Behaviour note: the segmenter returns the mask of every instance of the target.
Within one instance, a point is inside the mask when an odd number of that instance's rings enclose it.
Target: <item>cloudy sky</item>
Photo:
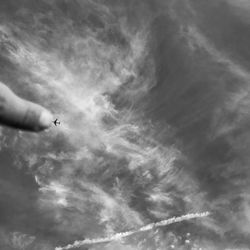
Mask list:
[[[249,91],[250,63],[250,4],[248,0],[164,0],[19,0],[0,0],[0,80],[22,97],[40,104],[52,111],[61,122],[59,127],[51,127],[48,131],[36,134],[0,128],[0,247],[4,250],[51,250],[59,246],[65,246],[79,240],[107,237],[117,233],[137,229],[147,224],[190,213],[209,211],[211,215],[206,218],[196,219],[137,234],[119,241],[83,247],[79,249],[107,250],[204,249],[248,249],[250,229],[250,153],[250,96]]]

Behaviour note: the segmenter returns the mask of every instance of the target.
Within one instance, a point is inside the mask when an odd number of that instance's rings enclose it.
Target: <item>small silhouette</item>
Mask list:
[[[60,125],[60,123],[57,118],[55,121],[52,122],[56,125],[54,126]]]

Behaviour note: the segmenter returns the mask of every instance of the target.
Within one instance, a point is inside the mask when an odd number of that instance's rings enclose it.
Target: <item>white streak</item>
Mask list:
[[[169,219],[160,221],[155,223],[151,223],[142,227],[137,230],[134,230],[121,233],[118,233],[108,237],[102,238],[91,239],[87,239],[80,241],[76,241],[72,244],[62,247],[56,247],[55,250],[67,250],[75,248],[78,248],[86,245],[90,245],[102,243],[105,243],[122,239],[122,238],[130,236],[140,232],[143,232],[151,230],[157,227],[161,227],[175,223],[182,222],[180,221],[190,220],[195,218],[199,218],[206,217],[211,214],[209,212],[206,212],[202,213],[194,213],[185,215],[178,217],[173,217]]]

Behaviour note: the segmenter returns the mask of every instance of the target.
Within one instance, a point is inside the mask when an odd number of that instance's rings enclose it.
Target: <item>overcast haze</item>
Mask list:
[[[202,249],[206,250],[247,249],[250,244],[250,153],[250,97],[249,93],[250,67],[250,3],[246,0],[140,0],[19,0],[0,0],[0,80],[20,96],[40,104],[52,111],[61,122],[60,126],[52,126],[48,131],[37,134],[17,131],[0,127],[0,248],[4,250],[51,250],[58,246],[65,246],[79,240],[106,237],[117,233],[136,229],[147,224],[190,213],[210,211],[210,216],[183,222],[131,236],[119,241],[82,247],[78,249],[111,250]]]

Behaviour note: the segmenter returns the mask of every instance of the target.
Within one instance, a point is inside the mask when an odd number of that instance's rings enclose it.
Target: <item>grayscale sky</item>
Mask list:
[[[250,91],[250,4],[248,0],[81,0],[0,0],[0,80],[20,96],[49,108],[60,121],[61,125],[38,134],[23,132],[1,127],[0,132],[0,250],[51,250],[58,246],[65,246],[79,240],[106,237],[116,233],[137,229],[146,224],[189,213],[209,211],[211,215],[206,218],[196,219],[137,234],[116,242],[87,246],[79,249],[106,250],[129,250],[202,249],[207,250],[248,249],[250,229]]]

